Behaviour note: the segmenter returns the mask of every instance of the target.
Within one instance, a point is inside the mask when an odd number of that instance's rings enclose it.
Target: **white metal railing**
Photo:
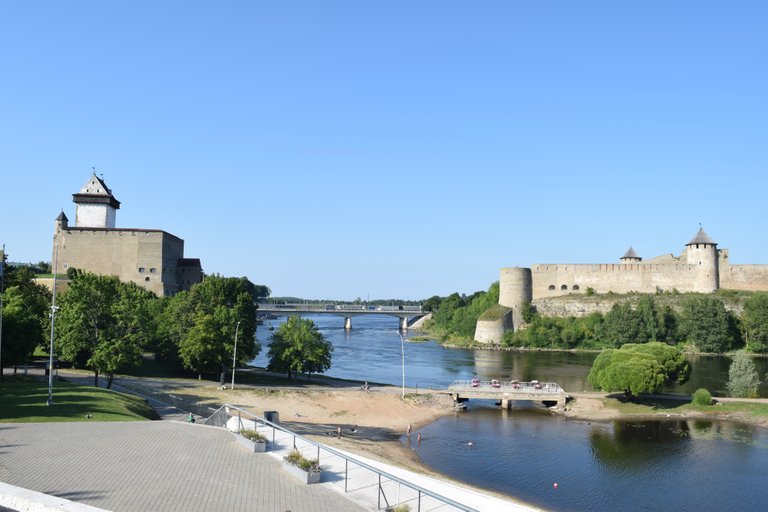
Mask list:
[[[343,483],[343,493],[354,494],[356,498],[375,504],[378,510],[389,509],[398,505],[407,505],[417,512],[439,510],[454,510],[470,512],[478,512],[473,508],[462,504],[349,456],[332,448],[309,439],[234,405],[225,404],[217,410],[206,420],[205,424],[228,428],[233,431],[252,429],[259,431],[270,439],[269,451],[280,458],[295,449],[300,451],[304,457],[317,458],[324,472],[335,474],[336,478],[331,478],[330,483],[340,488]]]
[[[488,392],[538,394],[563,394],[566,392],[557,383],[532,381],[528,382],[492,380],[475,381],[469,380],[456,380],[451,383],[448,388],[449,391],[479,391]]]

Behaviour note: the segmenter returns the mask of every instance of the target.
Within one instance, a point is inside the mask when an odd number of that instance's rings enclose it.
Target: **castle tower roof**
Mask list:
[[[91,177],[83,186],[79,192],[73,195],[73,201],[77,204],[106,204],[115,209],[120,209],[120,202],[113,196],[111,191],[106,185],[102,178],[98,177],[94,171]]]
[[[687,246],[701,244],[717,245],[709,235],[704,231],[701,226],[698,231],[691,241],[686,244]]]
[[[64,213],[63,210],[57,217],[55,220],[58,221],[68,221],[68,219]]]
[[[634,259],[639,260],[641,259],[634,250],[631,246],[630,247],[626,252],[620,259]]]

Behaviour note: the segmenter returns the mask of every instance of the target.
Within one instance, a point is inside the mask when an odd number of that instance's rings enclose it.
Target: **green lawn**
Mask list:
[[[95,387],[78,385],[60,381],[54,381],[53,394],[53,405],[47,406],[48,390],[48,380],[16,376],[5,378],[0,385],[0,422],[51,422],[74,421],[135,421],[151,419],[157,419],[157,415],[145,401],[137,397]]]
[[[661,400],[638,398],[630,402],[626,402],[610,398],[603,401],[607,406],[614,408],[627,415],[683,414],[690,411],[702,412],[715,416],[727,416],[731,414],[741,414],[757,418],[768,418],[768,404],[756,402],[720,402],[709,406],[695,405],[683,400]]]

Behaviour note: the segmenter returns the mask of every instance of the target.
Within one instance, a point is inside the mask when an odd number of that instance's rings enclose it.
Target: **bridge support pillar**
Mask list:
[[[345,317],[344,326],[345,330],[349,331],[350,329],[351,331],[352,327],[351,317]]]
[[[501,409],[510,409],[510,400],[508,399],[502,399],[501,402]]]
[[[399,318],[399,330],[403,331],[407,331],[408,327],[408,318],[406,317],[403,317]]]

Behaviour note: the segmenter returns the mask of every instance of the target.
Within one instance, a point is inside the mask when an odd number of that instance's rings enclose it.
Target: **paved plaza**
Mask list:
[[[0,481],[10,484],[112,511],[267,511],[284,512],[315,511],[336,512],[372,510],[323,485],[305,485],[284,472],[279,461],[271,456],[249,453],[234,441],[233,435],[224,429],[171,421],[140,422],[14,423],[0,425]]]

